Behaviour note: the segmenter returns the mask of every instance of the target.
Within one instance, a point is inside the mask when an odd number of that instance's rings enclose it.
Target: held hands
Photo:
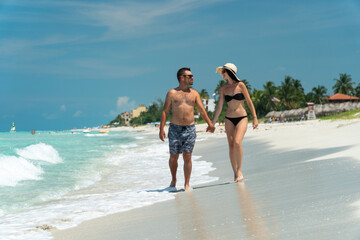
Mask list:
[[[215,129],[214,125],[209,125],[206,130],[206,132],[209,132],[214,133]]]
[[[160,140],[164,142],[165,138],[166,135],[164,130],[162,129],[160,129],[159,134],[159,136]]]
[[[256,129],[258,126],[258,122],[257,118],[254,118],[252,123],[253,127],[253,129]]]

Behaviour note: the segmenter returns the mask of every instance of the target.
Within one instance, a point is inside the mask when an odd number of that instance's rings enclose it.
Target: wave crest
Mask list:
[[[36,166],[22,157],[10,156],[4,155],[0,155],[0,186],[16,186],[19,181],[26,180],[40,180],[40,175],[43,171],[41,168]]]
[[[56,149],[49,145],[42,143],[38,143],[40,144],[31,145],[22,149],[16,149],[16,152],[20,157],[31,160],[43,161],[51,163],[58,163],[63,161]]]

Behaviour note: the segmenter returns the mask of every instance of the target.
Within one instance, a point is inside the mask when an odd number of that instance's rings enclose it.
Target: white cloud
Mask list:
[[[129,98],[130,97],[124,96],[123,97],[119,97],[117,100],[117,104],[116,102],[117,108],[121,108],[122,106],[126,106],[128,104]]]
[[[119,112],[114,110],[110,110],[109,114],[111,118],[112,117],[116,117],[119,113]],[[104,116],[109,117],[107,115]]]
[[[3,21],[10,21],[25,22],[30,21],[34,22],[51,21],[55,23],[77,23],[83,25],[90,25],[96,27],[104,27],[106,30],[104,34],[100,39],[107,40],[155,34],[159,32],[172,31],[177,24],[172,25],[165,18],[169,16],[187,14],[194,10],[218,3],[223,3],[227,0],[177,0],[155,1],[114,1],[106,2],[102,1],[96,2],[64,1],[35,1],[12,1],[7,3],[7,5],[25,6],[26,7],[31,6],[34,12],[40,11],[45,7],[50,11],[52,16],[39,18],[36,14],[29,15],[18,13],[21,17],[7,16],[3,16]],[[61,13],[53,13],[50,9],[61,9]],[[86,40],[94,41],[98,40],[93,37]],[[179,20],[184,24],[184,18]],[[42,16],[47,13],[41,13]]]
[[[24,54],[24,52],[29,51],[34,51],[34,49],[39,47],[56,45],[69,43],[73,42],[77,42],[82,39],[81,37],[77,37],[69,36],[69,37],[62,35],[50,35],[52,36],[47,36],[42,38],[38,38],[33,40],[22,40],[9,38],[0,42],[0,53],[4,55],[12,55],[20,53]],[[61,52],[48,50],[49,54],[52,55],[57,55],[61,54]]]
[[[135,107],[135,101],[130,101],[129,102],[130,98],[126,96],[120,96],[122,97],[118,97],[116,104],[118,110],[124,110],[129,111],[133,108]]]
[[[77,111],[73,114],[73,117],[77,118],[81,116],[82,115],[82,111],[79,110]]]
[[[136,107],[135,101],[130,101],[130,98],[127,96],[119,96],[116,102],[116,110],[113,110],[113,109],[109,111],[109,115],[112,117],[114,117],[121,113],[126,111],[130,111]]]
[[[223,0],[171,0],[169,1],[161,1],[155,2],[151,1],[147,2],[128,2],[117,4],[112,3],[108,4],[89,4],[75,10],[81,16],[83,16],[87,24],[91,23],[97,26],[104,26],[108,30],[103,37],[105,39],[113,39],[155,34],[161,32],[172,31],[178,24],[172,25],[164,18],[175,14],[190,13],[190,11],[216,3],[225,1]]]
[[[43,113],[42,115],[45,119],[50,120],[56,119],[59,117],[55,114],[53,114]]]
[[[286,71],[286,68],[282,66],[278,66],[275,70],[277,71],[281,71],[282,72]]]
[[[1,118],[5,119],[9,118],[10,119],[15,119],[15,115],[13,114],[5,114],[1,116],[3,117]]]
[[[60,110],[62,111],[66,111],[66,105],[64,104],[60,106]]]

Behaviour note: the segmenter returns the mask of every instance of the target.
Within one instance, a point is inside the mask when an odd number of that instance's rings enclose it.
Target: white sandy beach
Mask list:
[[[193,192],[177,192],[175,199],[140,208],[87,221],[76,227],[64,230],[53,230],[54,239],[109,239],[259,239],[360,239],[360,120],[327,121],[311,121],[287,123],[260,124],[258,129],[253,130],[250,124],[243,143],[244,150],[243,169],[245,181],[237,184],[232,182],[232,172],[228,156],[227,142],[223,126],[218,127],[214,134],[205,133],[206,125],[197,125],[198,138],[206,139],[196,143],[194,154],[202,156],[201,160],[212,162],[216,170],[209,174],[220,178],[216,182],[195,186]],[[156,139],[158,130],[154,127],[129,128],[134,131],[153,132]]]

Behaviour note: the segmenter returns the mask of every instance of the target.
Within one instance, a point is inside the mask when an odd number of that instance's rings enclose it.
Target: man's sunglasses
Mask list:
[[[195,77],[192,75],[181,75],[187,77],[191,78]]]

